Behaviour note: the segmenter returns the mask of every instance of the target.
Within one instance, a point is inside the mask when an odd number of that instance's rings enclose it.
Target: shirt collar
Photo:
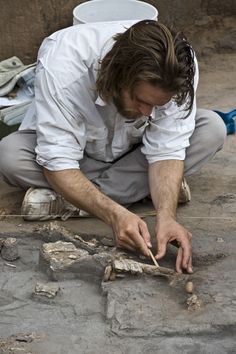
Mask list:
[[[150,115],[151,118],[155,118],[155,109],[157,108],[154,107]]]
[[[98,94],[97,100],[96,98],[95,104],[99,105],[100,106],[106,106],[107,104]]]

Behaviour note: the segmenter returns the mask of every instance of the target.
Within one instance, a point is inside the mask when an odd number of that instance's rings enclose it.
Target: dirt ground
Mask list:
[[[23,192],[0,182],[0,200],[1,238],[17,237],[20,258],[12,262],[0,259],[0,354],[16,353],[49,354],[121,354],[206,353],[211,354],[236,353],[236,292],[235,288],[236,242],[236,140],[235,135],[229,135],[223,148],[208,165],[197,174],[187,179],[192,191],[192,202],[178,209],[178,218],[193,234],[193,256],[194,274],[190,277],[195,286],[195,293],[201,301],[198,309],[188,310],[186,303],[188,296],[184,290],[184,284],[189,278],[188,276],[172,287],[165,279],[159,278],[132,276],[119,279],[113,282],[101,283],[101,277],[97,276],[84,277],[78,273],[62,273],[56,283],[39,264],[39,252],[43,243],[61,238],[58,234],[48,233],[48,238],[40,231],[45,223],[24,222],[19,215]],[[200,71],[200,81],[198,93],[198,106],[227,112],[236,107],[236,77],[235,18],[224,18],[220,25],[217,18],[206,17],[197,29],[188,28],[189,34],[193,40],[199,57]],[[65,222],[57,221],[56,225],[65,227],[70,233],[83,236],[85,240],[97,239],[111,251],[113,243],[112,232],[108,226],[95,218],[71,220]],[[40,299],[32,296],[37,281],[51,285],[53,280],[61,289],[54,299]],[[154,239],[154,217],[147,214],[154,209],[150,202],[138,203],[131,209],[144,216]],[[174,269],[174,251],[170,246],[167,256],[159,264]]]

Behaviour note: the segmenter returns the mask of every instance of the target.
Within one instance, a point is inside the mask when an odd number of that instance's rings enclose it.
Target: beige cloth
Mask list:
[[[4,96],[11,92],[15,86],[17,82],[22,76],[30,73],[35,70],[36,64],[36,63],[25,65],[23,63],[18,57],[14,56],[12,57],[0,62],[0,96]]]

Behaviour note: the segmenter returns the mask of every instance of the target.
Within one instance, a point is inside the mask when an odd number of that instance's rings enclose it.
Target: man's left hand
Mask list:
[[[179,248],[178,249],[176,261],[176,272],[181,273],[186,270],[189,273],[193,273],[192,266],[192,251],[191,240],[192,236],[190,232],[181,225],[173,218],[165,215],[166,216],[158,216],[156,227],[157,242],[157,246],[158,252],[155,258],[158,260],[162,258],[165,255],[166,251],[167,244],[172,242],[176,243]]]

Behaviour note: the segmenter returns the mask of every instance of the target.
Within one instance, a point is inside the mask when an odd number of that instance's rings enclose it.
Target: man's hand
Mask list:
[[[117,247],[125,248],[131,251],[138,251],[142,253],[146,256],[149,257],[148,247],[151,247],[150,236],[146,223],[139,217],[131,212],[123,208],[116,216],[112,225],[113,230],[115,235]]]
[[[157,243],[158,252],[155,258],[158,260],[162,258],[165,255],[166,251],[167,244],[172,242],[179,247],[178,249],[176,261],[176,271],[182,274],[183,270],[189,273],[193,273],[192,266],[192,253],[191,240],[192,236],[190,232],[183,227],[183,226],[176,222],[176,220],[170,217],[160,216],[158,218],[156,227]]]
[[[115,235],[116,241],[118,247],[123,247],[130,250],[137,250],[147,256],[149,256],[148,247],[151,247],[150,238],[146,223],[140,218],[99,191],[87,178],[80,170],[67,170],[55,172],[52,172],[45,169],[44,172],[47,179],[52,188],[60,194],[67,200],[77,207],[82,209],[96,216],[112,227]]]
[[[176,263],[176,271],[180,273],[184,270],[192,274],[192,260],[191,233],[178,223],[175,218],[179,192],[183,176],[184,162],[179,160],[164,160],[151,164],[149,167],[149,181],[152,199],[157,212],[156,232],[158,252],[156,256],[157,259],[161,259],[166,253],[166,248],[168,243],[174,243],[178,248]]]

